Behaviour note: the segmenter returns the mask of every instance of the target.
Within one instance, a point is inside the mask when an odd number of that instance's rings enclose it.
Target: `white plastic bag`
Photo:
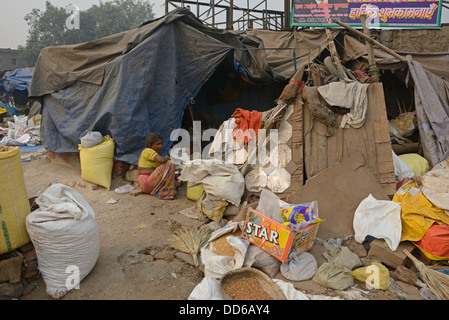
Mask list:
[[[401,158],[397,156],[393,150],[392,151],[393,159],[395,174],[399,182],[405,178],[411,178],[415,175],[413,171]]]
[[[193,290],[187,300],[223,300],[220,292],[219,281],[218,279],[209,277],[205,277]]]
[[[234,164],[228,164],[218,163],[213,160],[196,160],[186,163],[179,178],[180,181],[190,182],[193,184],[201,183],[206,193],[222,200],[225,200],[234,205],[239,207],[245,188],[245,181],[242,174]]]
[[[401,213],[401,205],[395,202],[386,200],[377,200],[370,194],[368,197],[361,201],[355,212],[353,223],[355,234],[354,239],[359,243],[363,243],[367,235],[380,239],[384,239],[387,243],[391,250],[395,251],[397,248],[400,242],[402,230]]]
[[[8,137],[11,139],[15,140],[19,139],[22,135],[24,135],[27,128],[27,117],[23,115],[19,116],[14,115],[14,122],[8,121],[8,126],[9,128],[8,133]]]
[[[267,189],[262,189],[261,194],[260,192],[260,197],[256,211],[277,222],[282,224],[284,221],[280,212],[280,198],[274,193]]]
[[[40,271],[46,285],[46,293],[55,298],[59,299],[72,289],[79,288],[79,283],[85,278],[95,265],[99,254],[99,236],[95,213],[82,196],[75,190],[62,184],[53,184],[35,199],[40,208],[27,215],[26,226],[36,252]]]
[[[282,263],[280,270],[282,275],[289,280],[294,281],[298,281],[311,280],[318,268],[317,262],[314,256],[308,252],[304,252],[291,260],[287,262]]]
[[[213,278],[205,277],[193,290],[187,300],[223,300],[220,291],[219,283],[219,279]],[[310,300],[308,296],[295,288],[291,283],[278,279],[273,279],[273,281],[280,289],[284,294],[288,300]]]
[[[129,193],[135,189],[132,185],[128,184],[121,186],[115,189],[115,192],[119,194],[125,194]]]
[[[280,261],[273,256],[266,252],[262,249],[250,243],[246,254],[244,263],[243,267],[253,267],[259,269],[264,272],[272,278],[277,274],[279,270],[281,265],[281,261]]]
[[[103,142],[103,137],[101,133],[97,131],[89,131],[80,139],[80,143],[83,148],[89,148],[97,145]]]

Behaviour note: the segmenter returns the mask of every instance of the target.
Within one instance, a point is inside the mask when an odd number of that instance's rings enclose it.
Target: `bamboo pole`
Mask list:
[[[332,35],[330,30],[326,28],[327,40],[329,48],[330,54],[331,52],[331,58],[334,64],[336,69],[337,69],[338,77],[342,80],[346,78],[346,74],[342,66],[339,58],[338,55]]]
[[[374,82],[378,82],[380,76],[378,70],[376,66],[376,62],[372,43],[368,41],[366,41],[366,46],[368,54],[369,68],[369,74],[372,79]],[[362,25],[364,34],[369,37],[371,38],[370,30],[367,23],[367,19],[366,15],[362,15],[361,18]]]
[[[404,62],[408,61],[406,59],[387,47],[383,45],[377,41],[366,35],[364,33],[357,30],[340,21],[337,19],[332,19],[332,21],[336,23],[350,31],[360,36],[371,43],[377,46],[389,54],[393,56],[403,62]]]

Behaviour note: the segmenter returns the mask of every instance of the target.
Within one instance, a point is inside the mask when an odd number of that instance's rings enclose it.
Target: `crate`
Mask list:
[[[243,230],[241,236],[253,244],[267,252],[282,262],[286,262],[303,253],[312,249],[321,221],[309,225],[297,231],[291,229],[267,217],[253,209],[249,207],[246,217]]]

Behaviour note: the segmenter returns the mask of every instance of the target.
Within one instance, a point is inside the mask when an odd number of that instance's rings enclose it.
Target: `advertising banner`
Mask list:
[[[291,19],[291,26],[304,27],[341,27],[332,21],[332,19],[337,19],[353,27],[362,27],[360,17],[366,14],[368,24],[370,28],[396,29],[407,28],[441,28],[441,16],[442,0],[364,0],[293,0]]]

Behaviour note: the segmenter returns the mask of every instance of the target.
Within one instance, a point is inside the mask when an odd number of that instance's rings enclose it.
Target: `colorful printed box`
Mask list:
[[[296,256],[311,249],[314,243],[320,222],[313,223],[297,231],[295,231],[277,222],[250,208],[247,213],[242,233],[242,237],[270,254],[282,262],[288,261],[292,259]]]

